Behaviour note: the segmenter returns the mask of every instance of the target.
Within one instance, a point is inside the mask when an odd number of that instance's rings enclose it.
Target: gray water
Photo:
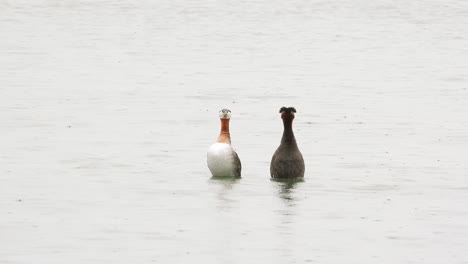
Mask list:
[[[0,263],[390,263],[468,263],[468,152],[468,5],[466,1],[300,1],[196,1],[52,1],[0,1]],[[306,163],[305,182],[292,183],[270,181],[269,160],[280,141],[282,126],[278,111],[281,106],[296,106],[295,133]],[[206,152],[219,133],[218,111],[223,108],[232,109],[231,137],[243,164],[243,178],[238,180],[212,180],[206,164]]]

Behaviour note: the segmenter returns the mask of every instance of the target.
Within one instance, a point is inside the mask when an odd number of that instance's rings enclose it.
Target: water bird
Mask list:
[[[283,121],[284,129],[280,145],[272,156],[270,167],[270,173],[272,178],[277,179],[287,179],[304,177],[305,167],[303,157],[298,147],[292,128],[292,124],[295,117],[296,109],[293,107],[282,107],[279,112]]]
[[[219,111],[219,116],[221,123],[221,130],[219,135],[215,143],[211,145],[208,150],[207,157],[207,163],[209,168],[211,172],[214,177],[241,177],[241,163],[238,155],[232,147],[231,144],[231,140],[229,128],[229,124],[231,116],[231,111],[228,109],[223,109]]]

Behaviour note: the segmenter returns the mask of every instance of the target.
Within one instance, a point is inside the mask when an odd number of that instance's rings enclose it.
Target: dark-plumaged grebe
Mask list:
[[[229,124],[231,116],[231,111],[227,109],[222,109],[219,113],[219,117],[221,121],[221,129],[220,134],[217,139],[215,143],[211,145],[208,151],[207,156],[207,160],[208,166],[211,172],[214,177],[241,177],[241,163],[239,158],[237,154],[234,150],[231,145],[231,141],[229,129]]]
[[[292,127],[292,123],[296,113],[296,109],[292,107],[282,107],[279,112],[281,113],[281,117],[283,121],[284,129],[280,145],[273,155],[270,166],[270,173],[272,178],[279,179],[283,179],[304,177],[305,167],[303,157],[300,151],[299,151]]]

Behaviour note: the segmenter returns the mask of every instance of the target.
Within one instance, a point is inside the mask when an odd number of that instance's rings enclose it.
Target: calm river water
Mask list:
[[[194,0],[122,1],[0,0],[0,263],[376,263],[468,263],[468,61],[468,3],[463,1],[412,1],[280,0],[234,1]],[[281,106],[293,106],[298,110],[293,128],[306,163],[305,181],[296,183],[270,181],[269,161],[281,138],[282,125],[278,111]],[[224,107],[232,110],[231,131],[233,142],[243,164],[243,178],[238,180],[212,180],[206,164],[206,151],[219,133],[218,111]]]

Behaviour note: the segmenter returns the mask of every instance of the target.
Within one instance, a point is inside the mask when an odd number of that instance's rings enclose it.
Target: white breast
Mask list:
[[[213,176],[237,176],[234,174],[235,168],[233,150],[230,144],[224,143],[214,143],[209,149],[207,154],[207,158],[208,166]]]

